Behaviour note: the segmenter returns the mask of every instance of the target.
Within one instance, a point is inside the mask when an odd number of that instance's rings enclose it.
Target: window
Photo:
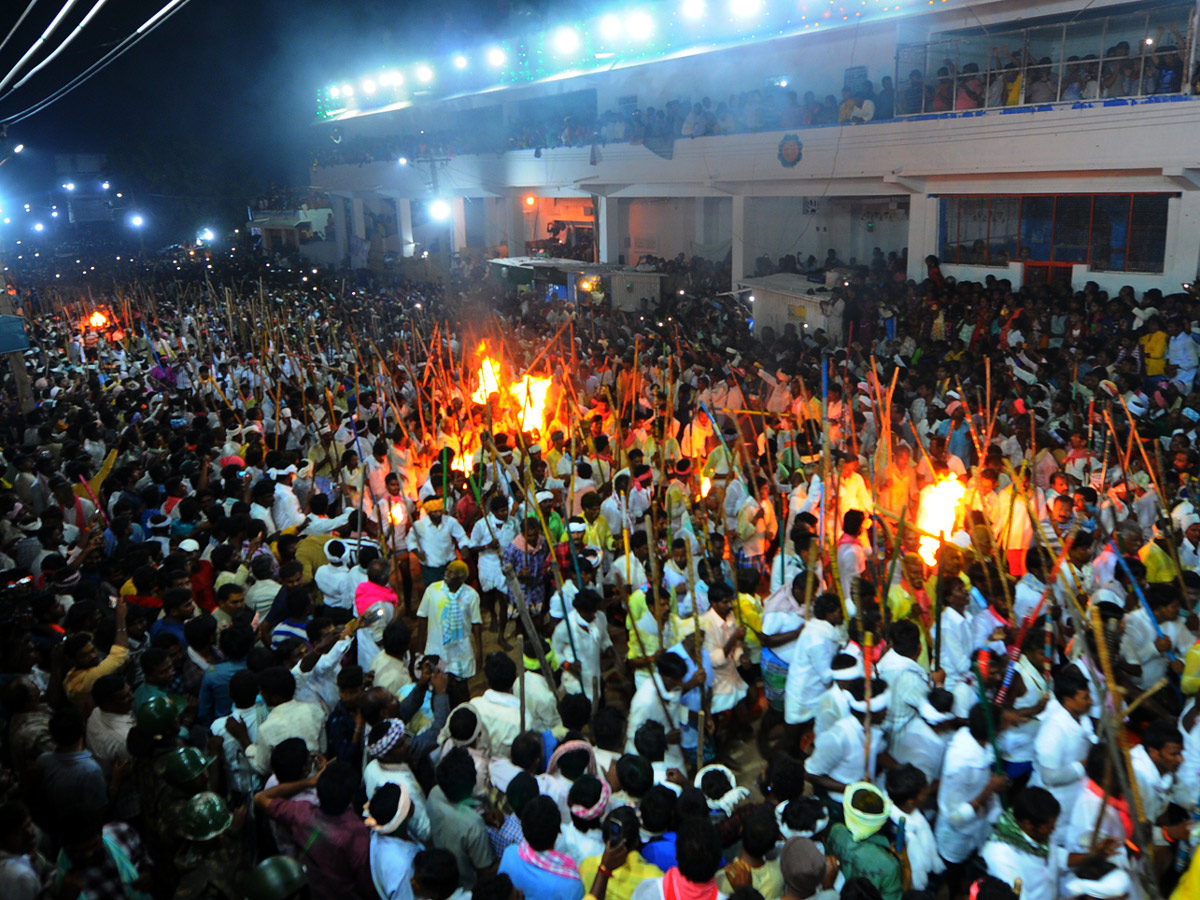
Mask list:
[[[1083,264],[1096,271],[1163,272],[1165,258],[1166,224],[1170,194],[1069,194],[986,197],[968,196],[941,198],[940,259],[947,264],[1005,266],[1012,260],[1067,269],[1072,265]]]

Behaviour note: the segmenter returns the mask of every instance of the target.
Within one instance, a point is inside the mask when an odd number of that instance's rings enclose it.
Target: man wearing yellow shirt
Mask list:
[[[1155,539],[1143,546],[1138,552],[1138,557],[1146,567],[1146,579],[1148,583],[1174,583],[1179,577],[1179,571],[1172,554],[1168,548],[1171,539],[1168,533],[1160,536],[1159,526],[1155,525]],[[1169,520],[1164,520],[1163,533],[1169,531]]]
[[[126,628],[127,605],[124,597],[118,597],[115,614],[115,635],[113,644],[105,658],[101,660],[90,635],[81,632],[70,635],[63,643],[63,658],[71,667],[64,676],[63,687],[68,699],[86,718],[92,709],[91,688],[99,678],[117,671],[126,663],[128,656],[128,636]]]
[[[586,857],[578,863],[579,871],[584,884],[592,886],[591,891],[585,898],[603,898],[607,900],[631,900],[634,890],[644,881],[663,877],[663,871],[640,856],[641,842],[638,815],[632,807],[618,807],[607,814],[602,831],[607,839],[616,834],[615,840],[607,840],[608,845],[603,856]]]
[[[1144,365],[1144,372],[1147,378],[1163,376],[1165,371],[1165,363],[1168,344],[1168,337],[1163,327],[1161,317],[1153,315],[1146,321],[1145,332],[1137,341],[1141,349]]]

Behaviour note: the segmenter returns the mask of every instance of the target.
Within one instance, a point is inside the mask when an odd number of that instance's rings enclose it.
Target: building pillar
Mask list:
[[[745,278],[745,211],[746,197],[742,195],[732,195],[731,261],[731,280],[734,285]]]
[[[412,207],[410,198],[399,198],[395,199],[397,228],[402,257],[410,258],[414,255],[415,245],[413,233]]]
[[[927,272],[924,260],[929,255],[938,253],[939,199],[925,194],[915,194],[910,197],[909,205],[908,254],[908,278],[920,282],[926,277]]]
[[[456,197],[451,200],[452,218],[452,252],[460,252],[467,247],[466,211],[465,198]]]
[[[599,262],[608,263],[617,263],[620,256],[620,225],[619,206],[621,201],[617,198],[596,196],[597,210],[598,232],[596,236]]]
[[[339,267],[349,254],[349,236],[350,222],[346,210],[346,200],[344,196],[334,194],[333,199],[334,224],[337,246],[337,263]],[[267,247],[266,232],[264,232],[264,247]]]
[[[366,233],[364,203],[363,199],[355,197],[351,199],[351,223],[353,230],[353,235],[360,240],[366,240]]]

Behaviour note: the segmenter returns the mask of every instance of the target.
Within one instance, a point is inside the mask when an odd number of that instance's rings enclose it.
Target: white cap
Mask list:
[[[179,549],[188,553],[200,551],[200,545],[196,540],[189,538],[180,542]]]

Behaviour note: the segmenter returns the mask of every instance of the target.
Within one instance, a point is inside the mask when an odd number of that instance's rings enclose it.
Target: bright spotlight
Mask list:
[[[429,207],[429,212],[432,218],[437,221],[446,221],[451,215],[452,211],[449,203],[441,199],[437,199],[432,202]]]
[[[75,191],[75,184],[70,182],[62,184],[62,186],[65,190],[70,191]]]
[[[488,65],[494,68],[500,68],[506,63],[507,59],[505,51],[499,47],[492,47],[487,52],[486,56]]]
[[[398,165],[404,166],[408,164],[407,158],[402,156],[398,160]]]
[[[52,218],[57,218],[59,214],[56,210],[51,213]]]
[[[654,28],[653,20],[649,14],[643,11],[639,11],[631,14],[626,21],[626,29],[631,38],[635,40],[645,40],[649,38],[653,32]]]
[[[622,29],[620,19],[614,14],[605,15],[601,20],[600,25],[601,34],[607,39],[613,39],[619,37]]]
[[[145,221],[143,216],[139,214],[134,214],[130,219],[130,224],[135,227],[139,228],[143,226]]]
[[[463,70],[467,68],[468,64],[468,60],[466,56],[459,54],[454,57],[453,62],[455,68],[459,70]]]
[[[683,0],[681,11],[684,17],[691,19],[697,19],[703,16],[705,12],[705,4],[704,0]]]
[[[354,95],[354,90],[353,86],[347,83],[343,85],[341,89],[341,93],[347,98],[352,98]]]
[[[761,0],[730,0],[729,8],[731,13],[736,17],[745,18],[757,14],[761,9]]]
[[[338,99],[341,95],[341,90],[337,87],[331,87],[328,93],[332,99]]]
[[[199,238],[204,241],[213,241],[215,237],[214,233],[211,228],[206,228],[199,234]]]
[[[427,65],[419,65],[416,70],[416,76],[419,81],[424,84],[431,82],[434,76],[434,73],[431,67]]]
[[[40,232],[44,231],[44,225],[40,222],[36,222],[33,227],[36,232]]]
[[[382,86],[389,87],[395,87],[403,84],[403,77],[401,73],[397,71],[392,70],[381,74],[379,82]]]
[[[525,205],[531,207],[536,205],[537,200],[535,196],[531,195],[525,196]]]
[[[7,225],[7,224],[11,224],[11,219],[10,217],[6,217],[3,219],[3,223]]]
[[[565,55],[569,54],[573,54],[578,51],[580,44],[580,38],[578,33],[575,29],[568,27],[562,27],[557,30],[554,36],[554,47],[556,51]]]
[[[24,149],[23,143],[18,143],[13,149],[13,154],[17,154],[21,153]]]
[[[371,79],[367,79],[362,82],[362,87],[365,94],[370,95],[374,94],[377,89],[377,85],[375,81]]]
[[[110,184],[108,181],[104,181],[101,185],[102,190],[107,190],[110,188]]]

